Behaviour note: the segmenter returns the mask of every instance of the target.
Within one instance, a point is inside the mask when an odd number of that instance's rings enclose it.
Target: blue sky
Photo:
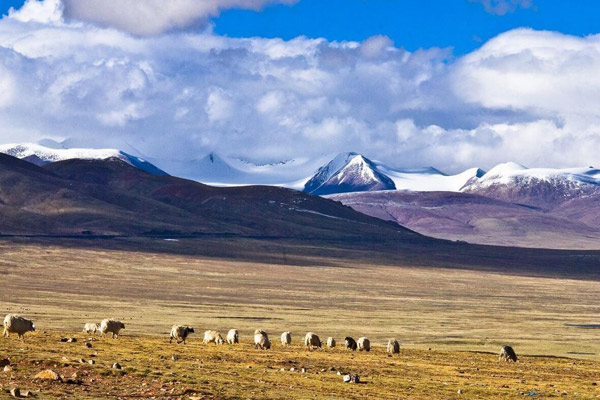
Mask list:
[[[471,51],[500,33],[519,27],[528,27],[538,30],[550,30],[574,35],[583,36],[598,32],[598,18],[600,6],[597,0],[535,0],[526,8],[517,7],[503,15],[497,15],[486,11],[481,1],[457,0],[301,0],[294,5],[282,4],[269,5],[260,11],[233,9],[222,11],[220,16],[212,19],[215,33],[235,37],[249,37],[253,36],[289,39],[302,35],[312,38],[322,37],[332,41],[354,40],[361,41],[373,35],[388,35],[397,45],[411,51],[421,48],[442,47],[452,47],[457,56]],[[10,7],[20,8],[24,0],[0,0],[0,11],[5,15]]]
[[[177,0],[29,0],[23,5],[0,0],[0,11],[5,14],[12,4],[19,10],[0,20],[0,143],[36,141],[46,137],[75,146],[135,149],[168,171],[168,163],[198,159],[213,151],[222,155],[264,162],[315,158],[351,150],[398,167],[434,166],[450,174],[472,167],[487,169],[508,160],[535,168],[600,165],[600,42],[597,0],[406,0]]]

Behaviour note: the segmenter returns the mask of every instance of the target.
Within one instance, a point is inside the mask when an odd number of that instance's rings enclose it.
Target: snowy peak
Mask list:
[[[317,172],[305,185],[304,191],[312,194],[321,195],[337,193],[382,190],[395,190],[394,182],[387,176],[378,171],[377,166],[374,162],[359,154],[355,153],[342,153],[336,157],[326,165],[320,168]]]
[[[30,162],[39,166],[54,162],[71,159],[98,160],[105,160],[111,158],[117,158],[135,167],[154,175],[168,175],[167,173],[142,158],[131,155],[116,149],[66,148],[55,142],[50,141],[43,142],[52,146],[50,147],[37,143],[10,144],[0,145],[0,153],[4,153]]]
[[[529,168],[513,163],[507,163],[498,165],[479,178],[472,178],[461,188],[462,192],[474,193],[501,200],[545,208],[549,208],[577,197],[600,194],[600,171],[591,167],[585,168],[570,168],[564,169],[542,168]]]

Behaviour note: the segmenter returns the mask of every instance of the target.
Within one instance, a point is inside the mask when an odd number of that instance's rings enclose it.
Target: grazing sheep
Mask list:
[[[400,347],[399,342],[395,339],[389,339],[387,346],[387,352],[390,354],[399,354],[400,352]]]
[[[268,335],[265,331],[258,329],[256,329],[254,335],[254,343],[255,343],[254,347],[257,349],[259,348],[263,350],[268,349],[270,349],[271,345],[269,339],[268,340]]]
[[[345,340],[345,345],[346,349],[350,349],[354,351],[358,350],[357,349],[357,344],[355,340],[351,337],[346,337]]]
[[[370,341],[369,339],[365,337],[362,337],[358,339],[358,343],[357,341],[359,351],[364,351],[362,350],[369,352],[370,350]]]
[[[315,348],[317,348],[321,349],[321,342],[319,336],[311,332],[309,332],[305,335],[304,344],[307,349],[311,350]]]
[[[281,334],[281,342],[282,346],[289,346],[291,343],[291,332],[287,331]]]
[[[517,358],[516,354],[514,350],[511,346],[505,345],[501,347],[501,351],[499,355],[499,360],[517,362]]]
[[[217,331],[212,330],[209,330],[205,331],[204,336],[203,343],[206,344],[213,342],[216,345],[220,345],[224,344],[224,340],[220,333]]]
[[[113,319],[105,319],[101,322],[99,332],[104,337],[108,333],[112,333],[112,338],[117,338],[118,340],[120,330],[125,329],[125,325],[121,321]]]
[[[35,331],[35,326],[32,321],[23,317],[19,315],[13,314],[8,314],[4,319],[3,324],[4,330],[2,336],[9,337],[10,333],[16,333],[20,339],[24,341],[24,334],[31,331]]]
[[[84,325],[83,332],[84,332],[88,334],[96,334],[99,329],[99,328],[98,324],[94,323],[87,323]]]
[[[226,340],[228,344],[235,344],[239,343],[239,334],[237,329],[230,329],[227,335]]]
[[[189,334],[191,333],[195,333],[194,328],[192,327],[177,325],[173,325],[170,335],[170,339],[169,343],[172,343],[173,338],[175,338],[177,343],[178,344],[183,343],[184,345],[186,344],[186,340]]]
[[[327,347],[333,348],[336,347],[336,340],[332,337],[328,337],[327,342]]]

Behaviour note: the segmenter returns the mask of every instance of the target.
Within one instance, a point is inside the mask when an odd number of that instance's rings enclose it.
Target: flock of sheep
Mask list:
[[[35,326],[32,321],[21,316],[13,314],[8,314],[3,321],[4,330],[3,334],[6,338],[12,333],[16,333],[20,339],[24,340],[24,334],[31,331],[35,331]],[[83,331],[89,334],[99,333],[103,336],[110,333],[113,338],[118,338],[120,330],[125,328],[125,324],[115,319],[104,319],[100,324],[90,323],[85,323]],[[225,343],[232,344],[239,343],[239,333],[237,329],[230,329],[225,340],[219,331],[205,330],[203,344],[215,343],[215,345],[221,345]],[[170,334],[170,343],[175,339],[178,344],[185,343],[188,335],[195,332],[193,327],[178,325],[173,325]],[[369,352],[371,348],[370,340],[366,337],[360,337],[357,342],[351,337],[345,337],[345,349],[364,351]],[[256,349],[266,350],[272,348],[267,332],[258,328],[254,333],[254,345]],[[308,332],[304,338],[304,344],[307,349],[311,350],[323,348],[319,336],[312,332]],[[499,358],[506,361],[517,361],[517,357],[511,346],[502,346]],[[395,339],[389,339],[386,351],[390,354],[398,354],[400,350],[399,342]],[[281,344],[288,347],[291,343],[292,337],[291,332],[287,331],[281,334]],[[336,340],[330,336],[325,343],[328,347],[332,348],[336,346]]]

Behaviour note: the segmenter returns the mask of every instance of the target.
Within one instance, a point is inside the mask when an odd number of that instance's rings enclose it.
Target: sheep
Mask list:
[[[227,335],[226,340],[228,344],[235,344],[239,343],[239,334],[237,329],[230,329]]]
[[[346,349],[351,349],[349,350],[356,351],[357,349],[357,344],[355,340],[351,337],[346,337],[345,340],[345,345]]]
[[[183,343],[184,345],[186,344],[186,340],[189,334],[194,333],[195,333],[194,328],[192,327],[177,325],[173,325],[172,329],[171,330],[169,343],[172,343],[173,338],[175,338],[177,343],[178,344]]]
[[[88,334],[96,334],[99,329],[99,328],[98,324],[94,323],[87,323],[84,325],[83,332],[84,332]]]
[[[328,337],[327,342],[327,347],[332,348],[336,347],[336,340],[332,337]]]
[[[400,352],[400,347],[399,343],[396,339],[392,338],[393,339],[389,339],[387,346],[387,352],[390,354],[399,354]]]
[[[359,351],[364,351],[362,350],[369,352],[370,350],[370,341],[369,339],[365,337],[362,337],[358,339],[358,343],[357,341]]]
[[[207,330],[204,334],[203,344],[207,344],[212,342],[216,345],[221,345],[225,342],[222,336],[221,335],[218,331],[211,330]]]
[[[17,333],[19,339],[24,340],[24,334],[31,331],[31,332],[35,331],[35,327],[34,323],[30,320],[23,317],[19,315],[13,314],[8,314],[4,319],[3,324],[4,330],[2,336],[9,337],[10,333]]]
[[[511,346],[506,345],[502,346],[501,351],[499,355],[499,360],[510,361],[517,362],[517,358],[516,354],[514,350]]]
[[[291,332],[287,331],[281,334],[281,342],[282,346],[289,346],[291,343]]]
[[[260,348],[261,350],[270,349],[271,345],[268,336],[267,332],[264,331],[260,329],[256,329],[254,333],[254,340],[255,346],[254,344],[255,349],[256,349]]]
[[[106,336],[107,332],[112,334],[111,338],[117,338],[118,340],[120,330],[125,328],[125,324],[118,320],[112,319],[105,319],[101,322],[99,331],[102,337]]]
[[[317,348],[321,349],[321,342],[319,336],[311,332],[309,332],[305,335],[304,344],[307,349],[311,350],[315,348]]]

